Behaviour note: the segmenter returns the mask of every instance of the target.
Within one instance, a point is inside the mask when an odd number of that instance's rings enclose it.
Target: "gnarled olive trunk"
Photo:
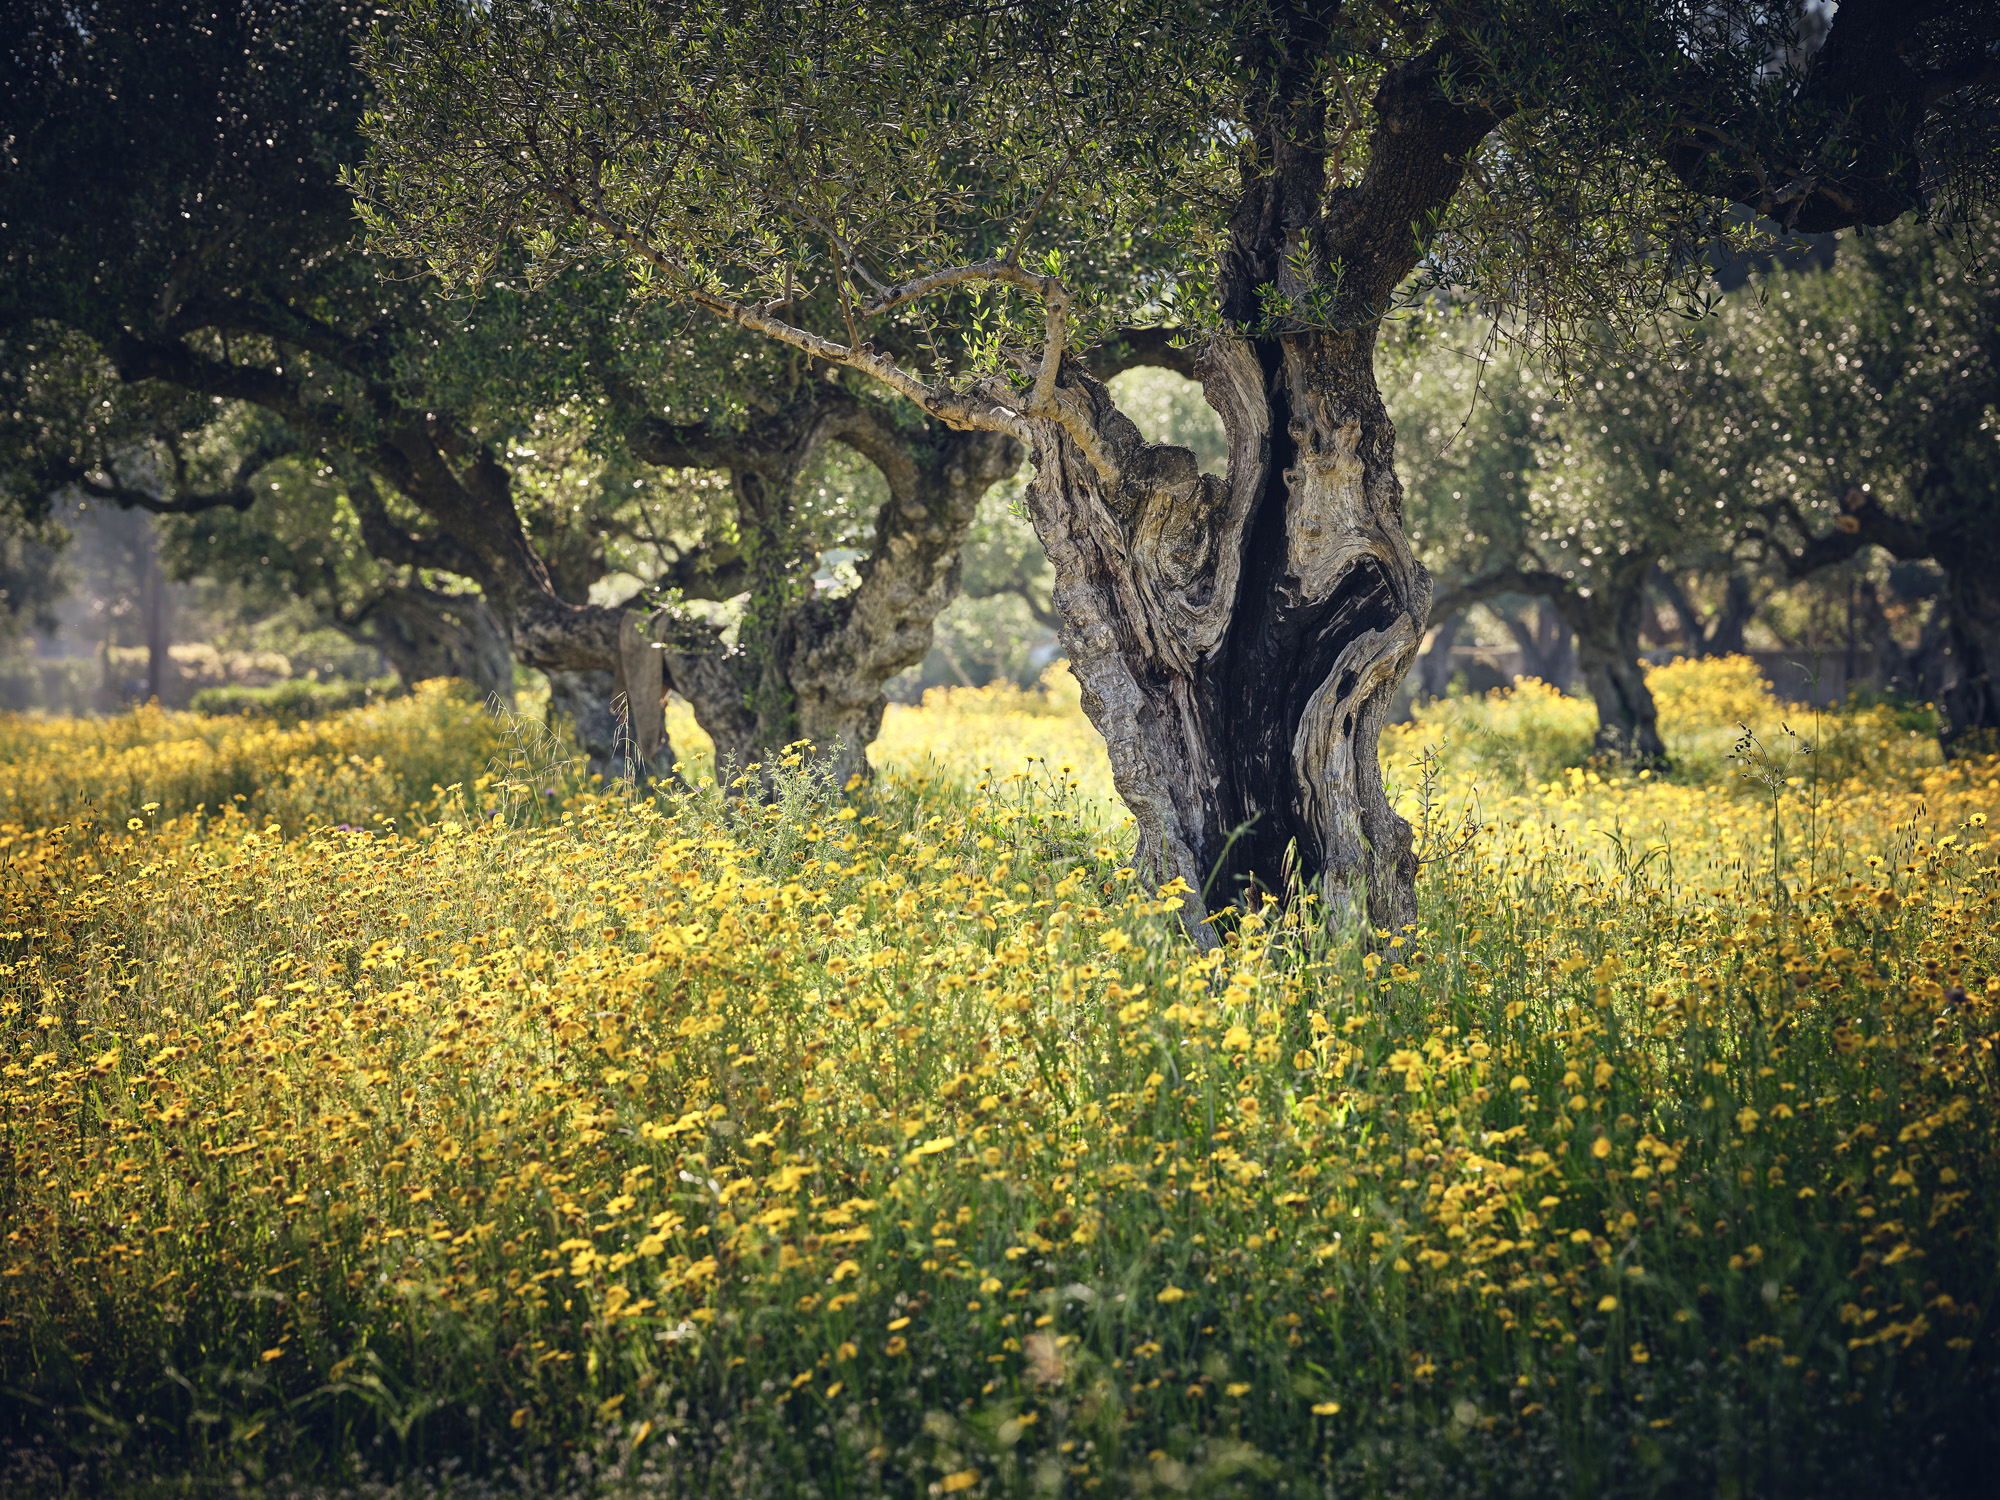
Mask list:
[[[1598,725],[1592,746],[1597,753],[1630,759],[1641,765],[1659,767],[1667,763],[1666,751],[1658,729],[1656,706],[1645,680],[1643,663],[1638,658],[1636,632],[1629,650],[1617,637],[1579,637],[1577,656],[1580,671],[1597,711]]]
[[[714,741],[718,767],[770,764],[787,744],[807,739],[839,780],[868,773],[866,748],[880,730],[887,681],[928,654],[936,617],[958,593],[963,544],[985,490],[1020,467],[1021,445],[1003,432],[954,432],[935,422],[916,428],[896,425],[884,411],[836,388],[818,393],[792,444],[743,460],[734,476],[750,603],[735,648],[670,646],[664,659],[668,682],[692,703],[699,721]],[[798,476],[819,443],[842,442],[877,466],[889,490],[855,589],[832,599],[812,587],[813,556],[805,548],[793,498]]]
[[[878,733],[887,702],[884,686],[891,677],[923,660],[931,648],[936,618],[959,592],[964,542],[986,490],[1019,469],[1023,450],[1010,436],[988,432],[934,432],[926,440],[894,442],[885,430],[853,424],[841,437],[876,464],[887,480],[891,496],[876,517],[874,545],[859,565],[860,584],[841,599],[807,598],[790,615],[782,642],[782,659],[795,695],[798,733],[835,756],[837,775],[867,774],[866,748]]]
[[[1622,558],[1606,558],[1587,591],[1572,588],[1553,595],[1551,601],[1575,635],[1577,667],[1598,711],[1595,752],[1627,759],[1645,767],[1663,768],[1670,762],[1659,732],[1656,705],[1645,680],[1645,664],[1640,653],[1640,627],[1645,607],[1645,581],[1655,562],[1651,556],[1634,553]]]
[[[1978,537],[1966,537],[1958,548],[1939,548],[1938,557],[1948,565],[1944,600],[1953,673],[1941,697],[1944,721],[1939,739],[1947,757],[1991,753],[2000,747],[2000,631],[2000,539],[1988,527]]]
[[[472,684],[483,697],[512,705],[514,659],[507,630],[482,598],[473,594],[449,595],[422,587],[391,587],[369,606],[350,635],[381,650],[407,684],[438,677],[456,677]]]
[[[1106,740],[1116,785],[1138,824],[1138,857],[1155,879],[1187,881],[1191,925],[1222,901],[1259,889],[1281,893],[1294,883],[1323,892],[1336,916],[1394,928],[1415,919],[1412,830],[1390,805],[1381,780],[1376,743],[1386,711],[1416,652],[1428,618],[1431,584],[1405,539],[1391,425],[1374,382],[1371,331],[1214,342],[1201,359],[1201,381],[1229,436],[1228,477],[1201,474],[1189,449],[1146,444],[1095,379],[1065,368],[1056,397],[1069,416],[1035,421],[1038,473],[1028,495],[1032,517],[1055,571],[1054,602],[1085,709]]]

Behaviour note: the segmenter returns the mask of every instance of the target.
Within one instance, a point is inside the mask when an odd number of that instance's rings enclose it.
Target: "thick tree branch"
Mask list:
[[[614,350],[599,347],[593,359],[600,385],[624,424],[626,449],[637,459],[660,467],[724,471],[738,467],[746,457],[741,434],[719,430],[706,423],[676,423],[654,414],[652,400],[618,370]]]
[[[309,401],[303,394],[302,382],[275,369],[231,362],[196,353],[183,344],[142,340],[127,336],[106,350],[125,383],[155,380],[198,394],[254,405],[284,420],[300,433],[335,450],[351,454],[395,487],[413,496],[444,477],[450,490],[460,489],[458,481],[438,460],[429,437],[444,430],[436,421],[428,424],[431,431],[416,439],[405,430],[402,441],[356,435],[347,411],[335,403]],[[407,419],[385,391],[370,391],[379,417]]]
[[[373,556],[393,565],[450,572],[463,577],[477,578],[481,571],[477,562],[452,536],[422,537],[408,531],[392,518],[373,479],[364,474],[348,477],[348,498],[359,520],[363,541]]]
[[[1790,578],[1803,579],[1821,570],[1848,561],[1869,546],[1879,546],[1902,561],[1929,559],[1935,551],[1932,541],[1922,528],[1887,511],[1875,496],[1853,488],[1846,495],[1836,531],[1815,535],[1795,508],[1787,506],[1787,518],[1799,534],[1807,539],[1801,547],[1789,548],[1780,543],[1775,548],[1778,560]]]
[[[372,385],[388,375],[388,350],[372,327],[353,333],[290,306],[280,308],[239,298],[216,298],[196,296],[183,303],[167,330],[176,337],[203,331],[254,335],[287,344],[326,359],[344,372]]]
[[[661,418],[643,417],[628,427],[625,447],[634,457],[658,467],[724,471],[740,467],[748,457],[738,436],[717,432],[706,424],[676,424]]]
[[[545,567],[528,543],[511,500],[509,474],[486,447],[433,416],[419,417],[401,410],[379,391],[392,421],[378,437],[356,435],[343,408],[305,400],[298,381],[274,369],[236,364],[200,355],[178,343],[167,344],[125,338],[109,351],[122,380],[159,380],[192,392],[259,406],[286,421],[297,432],[359,463],[406,495],[434,517],[449,540],[450,562],[425,562],[471,576],[492,593],[506,595],[553,593]],[[447,458],[459,459],[463,472],[455,472]],[[447,544],[436,540],[428,545],[432,550]]]
[[[905,303],[960,285],[999,282],[1033,292],[1044,298],[1063,289],[1056,278],[1037,275],[1022,268],[1010,258],[968,264],[925,275],[886,290],[882,296],[859,310],[867,317],[877,317]]]
[[[307,401],[297,381],[273,369],[224,361],[197,354],[179,342],[163,343],[127,336],[106,349],[121,379],[129,384],[154,379],[198,394],[245,402],[269,411],[315,436],[331,437],[346,417],[337,405]]]
[[[155,514],[192,514],[214,509],[248,510],[257,498],[250,482],[270,464],[297,451],[297,444],[281,436],[258,443],[238,460],[227,488],[216,491],[193,490],[187,486],[185,463],[177,448],[174,452],[175,483],[167,493],[121,479],[110,464],[95,469],[80,465],[66,465],[55,477],[90,497],[114,503],[125,509],[139,509]]]
[[[717,602],[733,598],[751,588],[753,580],[751,570],[740,549],[732,543],[709,542],[680,552],[662,568],[655,580],[655,585],[676,589],[684,598]]]
[[[1055,396],[1067,339],[1069,296],[1066,290],[1053,286],[1044,296],[1045,314],[1044,346],[1041,363],[1029,396],[1028,411],[1037,416],[1061,416],[1055,407]]]
[[[1453,100],[1445,90],[1457,59],[1442,43],[1386,74],[1371,101],[1377,122],[1369,139],[1367,165],[1358,184],[1334,192],[1312,233],[1319,264],[1342,268],[1342,293],[1357,317],[1367,320],[1386,308],[1397,284],[1416,266],[1443,212],[1463,180],[1470,155],[1502,118],[1488,107]]]
[[[1444,621],[1487,599],[1510,593],[1546,598],[1555,603],[1570,590],[1570,581],[1551,571],[1530,568],[1506,567],[1481,574],[1435,597],[1430,612],[1432,620]]]
[[[825,436],[848,447],[872,463],[883,475],[892,497],[913,495],[921,481],[915,452],[918,444],[927,441],[929,435],[914,435],[899,430],[882,409],[853,399],[849,407],[829,421]]]
[[[1920,95],[1927,109],[1961,91],[1974,88],[1993,89],[2000,88],[2000,59],[1989,57],[1971,57],[1951,67],[1934,70],[1921,76]]]
[[[244,511],[254,503],[255,495],[246,489],[236,488],[221,492],[160,495],[143,488],[126,485],[115,480],[101,481],[86,477],[80,472],[67,481],[78,493],[131,510],[136,509],[159,515],[180,515],[225,508]]]
[[[1773,127],[1735,91],[1717,88],[1718,104],[1695,96],[1675,113],[1662,151],[1669,170],[1693,192],[1738,203],[1796,233],[1814,233],[1889,222],[1924,201],[1924,140],[1935,107],[1972,91],[1991,91],[2000,81],[2000,61],[1991,52],[1999,33],[1992,21],[1958,26],[1946,40],[1958,53],[1927,69],[1911,60],[1927,23],[1945,29],[1940,5],[1919,0],[1843,0],[1823,46],[1805,63],[1801,84],[1783,103],[1775,151],[1765,144]],[[1709,81],[1697,71],[1691,75],[1691,94],[1701,96]]]
[[[1084,366],[1095,379],[1106,382],[1129,369],[1145,366],[1166,369],[1191,380],[1198,379],[1197,363],[1198,350],[1188,343],[1176,348],[1174,341],[1186,337],[1182,330],[1159,328],[1123,330],[1094,348],[1085,356]]]
[[[842,345],[774,316],[768,308],[741,303],[704,287],[689,274],[688,269],[618,218],[584,203],[559,181],[543,180],[536,188],[580,219],[597,226],[632,253],[686,288],[687,300],[721,318],[835,365],[865,374],[956,429],[1008,432],[1026,442],[1028,430],[1017,414],[994,401],[926,384],[889,358],[865,346]]]

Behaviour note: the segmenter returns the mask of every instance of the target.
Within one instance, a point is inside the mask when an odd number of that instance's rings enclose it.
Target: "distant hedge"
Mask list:
[[[263,687],[224,686],[205,689],[195,694],[190,707],[198,713],[272,719],[289,725],[406,694],[407,690],[394,675],[363,681],[316,682],[310,679],[295,679]]]

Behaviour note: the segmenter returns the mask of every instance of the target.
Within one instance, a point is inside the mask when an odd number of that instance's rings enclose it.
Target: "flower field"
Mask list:
[[[474,1489],[680,1495],[1515,1495],[1981,1494],[1994,1451],[2000,1203],[1995,1184],[1999,763],[1939,763],[1934,742],[1877,708],[1789,726],[1738,662],[1656,673],[1668,738],[1687,769],[1664,778],[1583,764],[1589,712],[1540,689],[1439,705],[1385,736],[1384,761],[1422,835],[1422,924],[1404,932],[1327,934],[1309,901],[1233,916],[1204,951],[1127,869],[1099,748],[1061,696],[945,692],[888,720],[872,788],[828,786],[795,751],[761,805],[701,783],[649,801],[579,786],[537,741],[438,690],[287,732],[182,716],[0,725],[1,911],[0,1488],[152,1491],[147,1476],[340,1484],[401,1474]]]
[[[377,824],[418,813],[444,785],[482,774],[501,747],[502,725],[472,698],[443,683],[429,683],[410,696],[318,723],[283,729],[270,721],[169,712],[152,705],[114,718],[67,720],[0,714],[0,825],[35,831],[86,817],[95,820],[166,817],[236,805],[246,816],[294,830],[321,824]]]

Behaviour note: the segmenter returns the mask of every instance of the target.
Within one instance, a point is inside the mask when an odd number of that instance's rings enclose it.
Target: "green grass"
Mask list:
[[[263,687],[226,686],[203,689],[195,694],[190,707],[198,714],[229,715],[273,720],[288,727],[307,720],[320,718],[408,692],[397,678],[390,677],[364,682],[357,681],[321,682],[305,679],[295,679]]]

